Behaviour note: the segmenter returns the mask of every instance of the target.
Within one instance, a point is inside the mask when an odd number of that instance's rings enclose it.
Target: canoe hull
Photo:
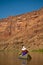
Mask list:
[[[29,59],[30,57],[30,55],[29,54],[23,55],[20,54],[19,57],[21,59]]]

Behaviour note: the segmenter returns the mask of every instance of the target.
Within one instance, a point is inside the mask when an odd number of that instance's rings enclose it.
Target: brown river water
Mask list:
[[[18,57],[18,53],[12,52],[6,52],[2,51],[1,53],[0,51],[0,65],[43,65],[43,53],[35,52],[31,52],[30,54],[32,58],[29,60],[24,60],[26,59],[22,60],[24,59],[19,59]]]

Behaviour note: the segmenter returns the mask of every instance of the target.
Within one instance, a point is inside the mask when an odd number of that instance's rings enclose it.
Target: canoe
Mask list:
[[[20,54],[19,53],[19,58],[22,59],[31,59],[31,57],[28,53],[24,55]]]

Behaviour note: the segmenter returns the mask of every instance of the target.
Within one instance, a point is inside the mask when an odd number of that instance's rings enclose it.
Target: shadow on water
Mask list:
[[[32,58],[29,54],[28,57],[29,62]]]

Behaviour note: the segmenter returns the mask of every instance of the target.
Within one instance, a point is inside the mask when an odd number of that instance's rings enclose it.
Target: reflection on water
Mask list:
[[[31,59],[25,60],[27,59],[20,59],[21,61],[21,65],[28,65]]]
[[[27,65],[27,60],[22,60],[22,65]]]
[[[0,52],[0,65],[43,65],[43,53],[30,53],[30,54],[32,58],[33,59],[29,60],[18,59],[18,54],[14,52]]]

